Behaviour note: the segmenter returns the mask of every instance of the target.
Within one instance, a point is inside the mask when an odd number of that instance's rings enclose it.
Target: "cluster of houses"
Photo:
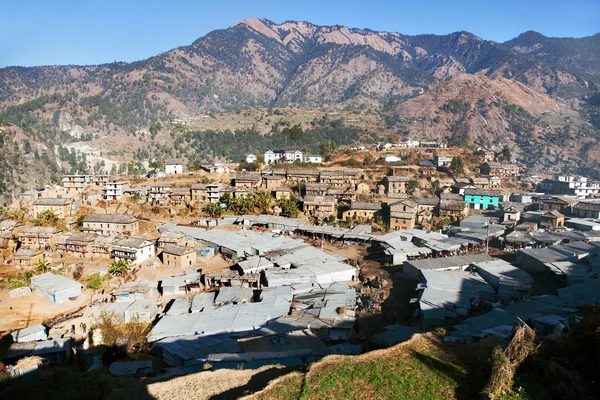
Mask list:
[[[82,219],[80,229],[76,231],[61,232],[56,226],[25,226],[15,221],[7,219],[0,222],[0,227],[3,239],[0,243],[0,247],[13,249],[12,262],[14,266],[20,269],[31,269],[40,262],[56,259],[60,260],[66,257],[72,257],[81,259],[98,260],[105,259],[118,261],[122,259],[129,261],[136,266],[155,258],[157,246],[160,251],[166,266],[192,266],[196,263],[195,250],[186,248],[183,240],[179,237],[150,240],[139,237],[139,220],[132,215],[118,214],[88,214]]]

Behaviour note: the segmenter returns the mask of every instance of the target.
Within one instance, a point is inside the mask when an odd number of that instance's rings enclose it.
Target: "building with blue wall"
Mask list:
[[[474,209],[481,209],[486,210],[490,208],[498,208],[502,196],[500,192],[490,190],[478,189],[465,189],[464,196],[464,200],[468,203],[469,208]]]

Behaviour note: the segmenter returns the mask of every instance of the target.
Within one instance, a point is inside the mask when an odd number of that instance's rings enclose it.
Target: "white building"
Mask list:
[[[83,285],[62,275],[55,275],[50,272],[31,277],[31,285],[35,292],[40,295],[55,303],[63,303],[68,301],[72,298],[76,298],[81,295]]]
[[[170,159],[165,161],[165,172],[167,175],[171,175],[182,174],[183,172],[183,161],[174,159]]]
[[[252,154],[247,154],[245,158],[245,161],[248,163],[253,163],[257,161],[257,159],[256,155]]]
[[[140,264],[155,256],[155,247],[153,243],[147,240],[141,238],[127,237],[117,241],[114,246],[111,252],[111,257],[118,261],[122,259],[130,261],[134,264]]]
[[[399,147],[410,148],[415,148],[420,146],[420,140],[416,139],[404,139],[399,145]]]
[[[105,199],[110,200],[121,200],[123,195],[124,191],[128,190],[129,186],[128,182],[118,182],[110,182],[106,184],[105,191]]]
[[[306,162],[313,163],[322,163],[322,157],[321,155],[313,154],[311,155],[306,155]]]
[[[298,150],[269,150],[264,153],[264,160],[265,164],[272,164],[280,160],[287,162],[293,162],[297,161],[301,162],[304,161],[304,156],[302,152]]]

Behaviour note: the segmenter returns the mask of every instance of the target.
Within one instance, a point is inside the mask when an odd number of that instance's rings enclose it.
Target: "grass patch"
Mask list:
[[[488,360],[492,350],[499,342],[485,340],[470,345],[456,344],[446,344],[433,334],[417,336],[408,342],[386,350],[377,351],[354,357],[333,356],[313,365],[304,377],[297,373],[291,374],[275,382],[264,391],[256,394],[253,398],[260,399],[427,399],[477,398],[489,376]]]

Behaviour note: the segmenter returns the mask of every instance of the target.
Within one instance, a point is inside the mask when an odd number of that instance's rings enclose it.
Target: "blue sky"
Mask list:
[[[250,0],[224,1],[178,0],[78,0],[0,0],[0,67],[14,65],[26,66],[60,64],[93,64],[117,61],[135,61],[190,43],[212,30],[226,28],[239,20],[254,16],[269,19],[278,23],[288,20],[303,20],[322,25],[340,25],[409,34],[431,33],[442,34],[465,30],[489,40],[502,41],[510,39],[527,30],[535,30],[547,36],[562,37],[583,37],[600,32],[600,0],[507,0],[503,1],[475,0],[456,1],[442,0],[385,1],[381,0],[356,1],[320,0],[272,1]]]

